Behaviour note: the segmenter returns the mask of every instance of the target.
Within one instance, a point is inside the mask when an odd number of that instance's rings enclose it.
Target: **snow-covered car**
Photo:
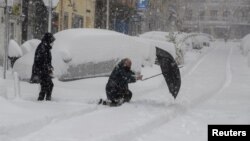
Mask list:
[[[171,53],[174,57],[175,58],[178,60],[178,57],[183,58],[183,56],[179,54],[178,53],[178,49],[176,49],[177,44],[179,43],[181,39],[185,37],[188,34],[184,33],[178,33],[176,32],[172,34],[170,32],[154,31],[149,31],[151,32],[146,32],[140,35],[139,36],[139,37],[145,39],[143,40],[148,40],[152,44],[161,45],[163,47],[162,49],[166,50]],[[183,48],[181,47],[180,47],[181,49]]]
[[[202,49],[204,47],[209,47],[210,45],[210,40],[207,36],[199,35],[200,36],[196,36],[192,37],[192,45],[193,49]]]
[[[56,41],[54,43],[52,51],[52,64],[54,67],[54,75],[60,80],[64,81],[98,76],[104,76],[109,75],[114,67],[121,59],[126,57],[131,58],[132,62],[132,69],[136,72],[140,72],[143,65],[148,64],[152,65],[155,61],[155,48],[151,45],[142,41],[136,40],[135,38],[117,32],[99,29],[70,29],[59,32],[55,34]],[[27,50],[32,49],[19,59],[16,62],[14,66],[14,71],[18,72],[22,80],[29,80],[31,76],[31,72],[34,59],[35,48],[34,47],[38,42],[33,40],[34,43]]]

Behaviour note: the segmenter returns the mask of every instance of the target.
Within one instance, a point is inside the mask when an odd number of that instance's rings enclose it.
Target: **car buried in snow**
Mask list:
[[[53,46],[52,51],[52,64],[54,68],[54,76],[58,78],[61,81],[67,81],[93,77],[106,76],[110,75],[111,72],[116,64],[122,59],[127,57],[131,59],[133,63],[132,66],[132,70],[136,72],[140,72],[142,66],[148,65],[152,65],[155,61],[156,56],[155,55],[156,50],[155,47],[157,44],[152,43],[148,41],[138,39],[137,37],[133,37],[123,34],[117,32],[99,29],[70,29],[59,32],[54,35],[56,39]],[[39,43],[39,42],[34,43],[31,45],[36,47],[30,47],[30,51],[25,54],[19,59],[18,59],[14,65],[14,71],[18,72],[19,75],[22,80],[29,80],[31,76],[32,65],[33,65],[35,49]],[[172,51],[175,48],[171,45],[172,49]],[[176,54],[170,53],[174,56]]]

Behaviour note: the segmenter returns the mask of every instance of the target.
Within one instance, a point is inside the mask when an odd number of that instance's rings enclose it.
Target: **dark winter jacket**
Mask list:
[[[51,43],[55,40],[53,36],[52,37],[48,36],[45,35],[41,42],[38,46],[35,53],[34,62],[32,69],[32,74],[30,82],[33,83],[40,83],[41,79],[46,79],[51,78],[51,74],[53,70],[52,63],[51,65],[52,58],[51,51],[50,51],[52,48],[50,44]]]
[[[122,91],[127,91],[128,89],[128,83],[132,83],[137,81],[136,80],[135,73],[130,70],[128,70],[124,67],[123,66],[122,62],[120,62],[114,69],[111,74],[109,78],[108,82],[106,86],[106,90],[115,91],[117,92]]]

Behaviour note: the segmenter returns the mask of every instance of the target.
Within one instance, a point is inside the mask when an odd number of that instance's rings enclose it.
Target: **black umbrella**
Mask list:
[[[168,86],[170,93],[174,96],[172,97],[176,98],[180,89],[181,83],[181,77],[180,73],[179,68],[175,60],[170,53],[157,47],[156,48],[156,53],[157,59],[162,71],[162,73]]]

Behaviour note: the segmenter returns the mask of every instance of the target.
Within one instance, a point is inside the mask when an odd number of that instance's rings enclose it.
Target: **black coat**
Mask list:
[[[53,69],[51,62],[52,61],[51,48],[52,48],[50,44],[44,41],[42,41],[38,46],[35,53],[34,59],[34,63],[32,69],[32,71],[31,82],[36,83],[41,83],[39,82],[43,79],[46,79],[51,78],[51,74]]]
[[[124,68],[122,63],[119,63],[114,69],[111,74],[109,78],[108,82],[106,86],[106,91],[110,91],[123,92],[128,90],[128,83],[132,83],[137,81],[136,80],[135,73],[130,70],[127,70]]]

